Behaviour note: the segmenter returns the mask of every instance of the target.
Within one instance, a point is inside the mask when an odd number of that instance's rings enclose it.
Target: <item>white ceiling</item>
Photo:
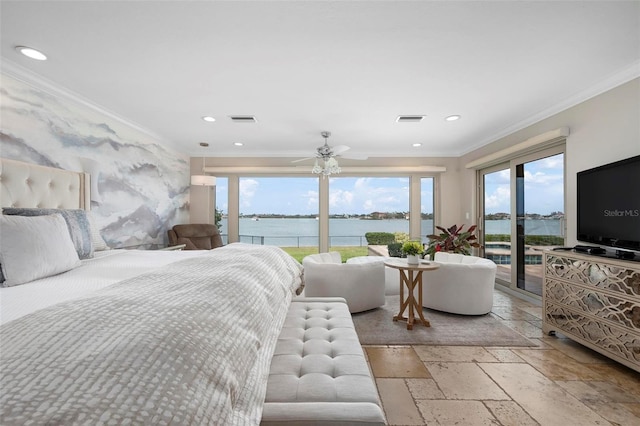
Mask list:
[[[190,155],[308,157],[323,142],[320,131],[331,130],[330,145],[349,144],[352,153],[373,157],[458,156],[585,99],[640,75],[640,1],[507,2],[364,1],[232,2],[208,1],[1,1],[1,52],[4,71],[20,72],[66,90],[146,130]],[[41,49],[50,59],[44,62],[29,60],[14,51],[17,44]],[[395,123],[397,115],[427,115],[422,123]],[[232,123],[228,115],[255,115],[256,124]],[[457,123],[443,120],[453,113],[463,116]],[[209,124],[200,119],[207,114],[218,120]],[[211,143],[208,149],[199,148],[198,142]],[[245,143],[241,148],[233,146],[234,141]]]

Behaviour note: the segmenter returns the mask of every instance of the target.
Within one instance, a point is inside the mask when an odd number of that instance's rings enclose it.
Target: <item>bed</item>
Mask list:
[[[0,254],[6,287],[0,288],[0,389],[0,423],[4,425],[23,424],[195,424],[254,425],[260,424],[270,362],[293,295],[301,284],[302,266],[279,248],[236,243],[210,251],[179,251],[93,250],[81,256],[68,218],[60,213],[50,214],[44,213],[36,217],[2,214],[3,231]],[[74,212],[89,210],[88,175],[2,159],[0,198],[3,208],[37,208]],[[47,244],[62,244],[51,236],[68,226],[71,244],[52,250]],[[77,255],[59,272],[43,269],[42,264],[64,262],[73,249]],[[30,247],[30,235],[44,240],[43,246]],[[36,228],[24,232],[25,223]]]

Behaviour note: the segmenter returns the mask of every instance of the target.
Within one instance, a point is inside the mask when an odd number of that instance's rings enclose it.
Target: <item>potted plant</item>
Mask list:
[[[410,239],[408,234],[403,232],[394,232],[394,242],[387,244],[387,248],[388,254],[391,257],[405,258],[406,254],[402,252],[402,244]]]
[[[217,230],[221,231],[221,228],[222,224],[221,224],[223,216],[223,212],[217,208],[215,208],[215,226],[219,229]]]
[[[423,245],[420,241],[410,240],[405,242],[404,242],[401,248],[402,252],[407,255],[407,262],[411,264],[418,264],[420,261],[420,256],[424,251]]]
[[[477,241],[477,237],[475,233],[477,226],[475,225],[470,226],[466,231],[463,230],[464,226],[453,225],[452,227],[446,228],[439,226],[435,227],[442,232],[438,234],[427,235],[429,242],[426,252],[432,260],[435,254],[440,251],[470,255],[473,247],[477,248],[481,247]]]

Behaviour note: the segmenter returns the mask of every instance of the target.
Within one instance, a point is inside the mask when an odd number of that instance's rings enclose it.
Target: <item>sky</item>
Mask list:
[[[318,215],[319,177],[242,177],[240,181],[240,212],[244,215],[265,214]],[[366,214],[374,212],[407,212],[409,208],[409,179],[405,177],[343,177],[338,176],[329,178],[329,194],[330,214]],[[564,211],[563,154],[525,163],[525,209],[527,213],[549,214],[555,211]],[[510,213],[510,186],[509,181],[510,171],[508,169],[485,175],[485,213]],[[433,178],[424,178],[422,183],[421,200],[421,212],[426,213],[433,213]],[[216,189],[216,205],[224,212],[228,212],[228,178],[218,177]]]
[[[549,214],[556,211],[564,212],[564,175],[563,170],[564,166],[563,153],[553,156],[527,163],[524,168],[525,180],[524,192],[525,196],[525,213]],[[485,213],[510,213],[510,170],[506,169],[485,175]]]
[[[284,214],[318,215],[319,177],[293,177],[289,178],[273,177],[246,177],[240,179],[240,211],[243,215],[271,213]],[[329,196],[330,214],[366,214],[374,212],[409,212],[409,179],[405,177],[378,177],[374,178],[360,177],[338,177],[329,177]],[[433,212],[433,178],[424,178],[421,198],[423,212]],[[228,208],[227,185],[229,181],[225,178],[217,178],[216,197],[217,206],[226,213]]]

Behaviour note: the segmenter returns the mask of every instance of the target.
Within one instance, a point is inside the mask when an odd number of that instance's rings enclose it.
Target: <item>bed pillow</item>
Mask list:
[[[66,222],[70,236],[76,251],[80,259],[85,259],[93,257],[93,249],[91,239],[90,227],[85,210],[77,209],[50,209],[28,208],[3,208],[3,213],[7,215],[36,216],[56,214],[60,214]]]
[[[0,243],[0,263],[5,280],[2,286],[9,287],[57,274],[73,269],[81,264],[69,233],[65,219],[59,214],[32,217],[0,215],[0,232],[2,236]]]
[[[96,222],[94,215],[89,210],[86,214],[89,224],[90,233],[93,251],[102,251],[111,249],[107,245],[105,241],[100,233],[100,230]]]

